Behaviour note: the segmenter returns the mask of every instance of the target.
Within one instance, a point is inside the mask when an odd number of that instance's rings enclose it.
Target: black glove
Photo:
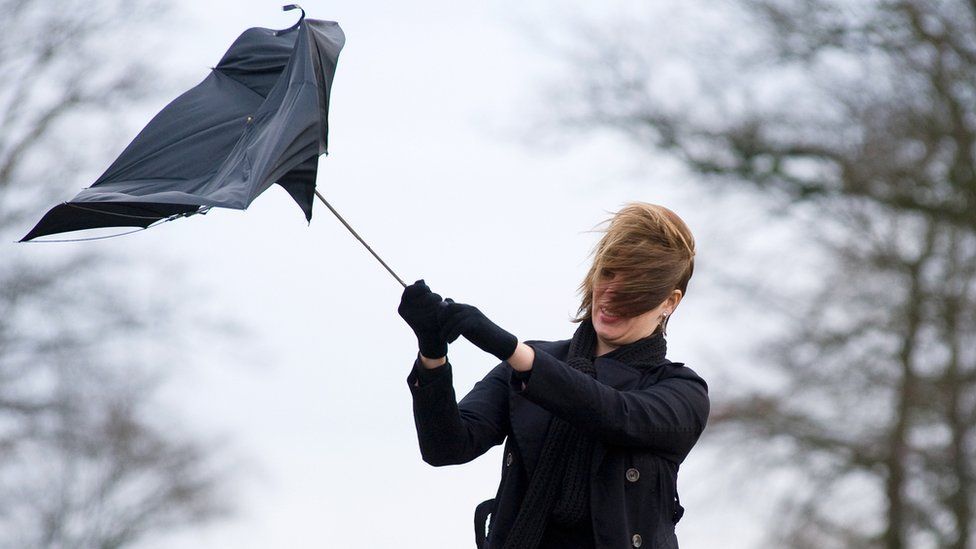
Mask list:
[[[398,313],[408,324],[417,336],[420,353],[426,358],[440,358],[446,356],[447,350],[447,340],[440,335],[438,316],[438,310],[444,308],[444,304],[440,295],[432,292],[422,278],[404,289],[398,309]]]
[[[518,344],[518,340],[515,336],[501,328],[486,317],[480,310],[473,306],[455,302],[451,299],[446,299],[445,304],[438,307],[438,320],[440,324],[440,335],[446,342],[452,342],[462,335],[480,349],[495,356],[500,360],[505,361],[513,355]]]

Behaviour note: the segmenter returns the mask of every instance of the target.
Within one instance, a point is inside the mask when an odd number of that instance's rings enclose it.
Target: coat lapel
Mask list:
[[[601,382],[618,390],[630,390],[636,388],[641,378],[641,371],[635,368],[613,359],[598,357],[594,363],[596,371],[596,379]]]
[[[637,388],[642,376],[640,370],[613,359],[598,357],[594,362],[597,380],[617,390],[631,390]],[[599,443],[595,445],[593,459],[591,463],[591,478],[596,478],[597,470],[604,458],[607,450],[604,444]]]
[[[531,478],[537,464],[552,416],[549,412],[521,396],[511,392],[509,398],[511,427],[514,438],[522,458],[527,477]],[[564,340],[553,342],[533,342],[540,349],[550,354],[560,360],[565,360],[570,346],[570,340]]]
[[[531,478],[537,464],[552,416],[549,412],[521,396],[513,394],[510,400],[510,414],[512,431],[520,453],[528,478]]]

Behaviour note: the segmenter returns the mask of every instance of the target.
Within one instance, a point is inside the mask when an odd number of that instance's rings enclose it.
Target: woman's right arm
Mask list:
[[[451,367],[446,358],[448,341],[440,332],[439,313],[444,304],[440,296],[432,292],[422,279],[404,289],[398,312],[414,331],[418,339],[419,353],[407,381],[413,397],[413,409],[421,452],[425,461],[435,466],[465,463],[481,455],[491,447],[501,443],[510,430],[508,419],[508,370],[504,364],[491,371],[458,404],[453,386]]]
[[[503,442],[510,431],[508,404],[510,369],[504,362],[491,370],[459,403],[454,390],[451,364],[444,358],[440,366],[426,369],[419,355],[407,380],[413,399],[413,411],[421,453],[425,462],[437,466],[466,463],[485,453],[488,449]]]

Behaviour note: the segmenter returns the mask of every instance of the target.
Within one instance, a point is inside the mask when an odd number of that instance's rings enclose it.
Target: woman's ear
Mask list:
[[[670,309],[672,313],[680,302],[683,296],[681,290],[675,289],[672,293],[668,300],[670,304]]]

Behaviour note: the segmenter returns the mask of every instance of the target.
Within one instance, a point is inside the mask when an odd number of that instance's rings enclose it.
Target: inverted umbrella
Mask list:
[[[329,98],[339,54],[346,40],[337,22],[306,19],[304,9],[298,23],[285,30],[250,28],[241,34],[202,82],[177,98],[159,112],[94,183],[70,200],[52,208],[21,241],[77,230],[110,227],[143,227],[207,211],[213,206],[245,210],[257,196],[276,183],[284,187],[311,221],[313,196],[317,196],[402,285],[406,285],[315,189],[318,156],[327,152]],[[298,5],[287,5],[284,10],[301,9]]]

